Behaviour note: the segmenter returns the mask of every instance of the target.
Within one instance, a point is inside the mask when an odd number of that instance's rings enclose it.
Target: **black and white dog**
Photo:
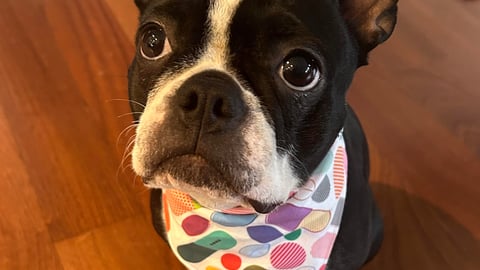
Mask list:
[[[369,171],[368,147],[361,127],[345,96],[357,68],[367,64],[367,55],[375,47],[389,38],[396,24],[397,0],[135,0],[141,14],[136,40],[137,52],[129,71],[129,94],[138,123],[132,157],[133,170],[143,178],[146,186],[152,188],[151,206],[155,228],[170,244],[179,257],[189,268],[218,250],[222,268],[229,269],[320,269],[307,258],[315,256],[315,251],[295,249],[294,244],[280,248],[279,238],[291,240],[296,237],[285,234],[298,229],[299,234],[322,233],[329,225],[316,230],[321,225],[290,226],[275,226],[273,213],[286,204],[308,182],[339,137],[343,140],[348,158],[346,197],[341,206],[341,224],[332,249],[328,251],[322,269],[358,269],[377,252],[382,240],[382,222],[368,183]],[[200,207],[210,209],[216,213],[239,206],[253,211],[244,215],[256,218],[265,215],[269,228],[255,237],[253,221],[216,222],[228,234],[228,227],[249,226],[248,233],[257,243],[239,253],[257,260],[250,264],[240,255],[229,254],[241,241],[218,235],[218,230],[209,235],[206,228],[215,222],[195,216],[195,226],[186,229],[187,220],[180,221],[188,236],[199,236],[190,243],[201,248],[182,256],[182,244],[172,244],[174,236],[167,236],[164,223],[167,217],[167,231],[173,224],[170,215],[190,215],[177,209],[162,211],[162,189],[180,191],[194,199],[193,212]],[[257,259],[263,255],[269,256],[271,265],[260,265]],[[275,250],[284,259],[297,250],[300,255],[284,260],[275,258]],[[216,235],[219,239],[207,239]]]

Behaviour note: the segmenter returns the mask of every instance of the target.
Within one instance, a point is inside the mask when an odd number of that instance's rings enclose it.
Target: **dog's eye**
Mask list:
[[[156,60],[171,52],[171,48],[168,40],[165,33],[164,29],[158,24],[152,22],[143,27],[143,34],[140,41],[140,51],[143,57],[149,60]]]
[[[319,66],[316,60],[311,56],[306,53],[302,52],[294,52],[285,58],[280,70],[280,75],[287,85],[291,88],[298,91],[304,91],[309,90],[316,86],[320,79],[321,71]]]

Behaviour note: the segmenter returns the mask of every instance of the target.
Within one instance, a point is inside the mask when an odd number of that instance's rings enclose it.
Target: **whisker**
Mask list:
[[[134,123],[130,125],[125,128],[119,135],[119,136],[123,136],[124,134],[125,133],[137,127],[139,125],[135,123]]]
[[[116,146],[118,149],[118,145],[120,140],[122,136],[138,126],[139,125],[135,123],[134,124],[127,126],[117,137]]]
[[[120,164],[117,169],[116,174],[117,181],[119,181],[120,175],[120,173],[124,173],[124,171],[122,171],[122,167],[121,164]]]
[[[143,195],[148,192],[152,190],[151,189],[146,187],[144,187],[144,190],[139,192],[138,194],[141,195]]]
[[[129,137],[127,141],[128,141],[128,143],[126,147],[126,149],[127,149],[132,146],[135,141],[136,134],[133,134],[133,135]]]
[[[133,149],[132,146],[134,145],[135,139],[136,134],[134,134],[128,138],[127,141],[128,142],[122,155],[121,161],[117,169],[117,181],[119,178],[121,173],[125,173],[125,171],[129,168],[134,171],[131,163],[127,163],[128,158],[132,156]],[[139,120],[134,120],[131,125],[124,128],[120,133],[117,138],[116,146],[118,147],[121,138],[126,134],[137,127],[139,123]],[[143,108],[147,106],[135,100],[125,99],[111,99],[106,102],[116,101],[120,101],[127,102],[138,105]],[[142,112],[132,112],[123,114],[116,116],[119,118],[127,116],[132,115],[142,114]],[[135,176],[133,180],[134,180],[134,185],[136,180],[137,176]]]
[[[127,158],[132,154],[133,150],[133,148],[131,149],[128,148],[132,147],[135,140],[133,138],[128,145],[126,147],[124,153],[122,157],[122,159],[121,164],[122,166],[126,159]]]
[[[132,152],[129,152],[124,158],[121,163],[122,173],[124,173],[129,166],[133,169],[132,165],[130,164],[132,163],[126,163],[127,159],[132,156]]]
[[[143,112],[132,112],[128,113],[122,114],[116,117],[120,118],[122,117],[129,116],[139,114],[143,114]]]
[[[125,163],[130,156],[132,155],[133,149],[132,150],[128,149],[131,148],[133,145],[135,141],[135,134],[128,139],[129,142],[126,147],[122,156],[122,157],[121,161],[117,170],[117,176],[120,172],[125,173],[126,167],[125,168]]]
[[[142,107],[143,108],[147,107],[145,106],[147,105],[142,104],[139,102],[133,100],[125,99],[111,99],[107,101],[121,101],[133,103],[138,105]]]
[[[125,165],[123,169],[125,170],[127,169],[131,169],[132,171],[133,172],[134,172],[133,169],[133,166],[131,164],[127,164],[126,167]]]
[[[135,134],[133,135],[128,139],[128,143],[125,149],[124,156],[125,156],[128,151],[133,152],[133,147],[135,142],[135,137],[136,135]],[[132,149],[128,149],[131,148],[132,148]]]
[[[307,174],[308,174],[308,170],[307,169],[296,155],[295,152],[296,152],[294,147],[291,145],[290,144],[290,149],[282,148],[284,147],[279,147],[277,146],[278,149],[285,151],[286,154],[290,157],[295,160],[297,164],[301,165],[301,168],[298,168],[302,170]]]
[[[117,178],[119,178],[120,174],[125,174],[127,169],[130,169],[134,174],[135,176],[136,174],[134,172],[132,165],[129,163],[127,164],[125,165],[127,166],[122,166],[122,164],[119,165],[117,169]]]

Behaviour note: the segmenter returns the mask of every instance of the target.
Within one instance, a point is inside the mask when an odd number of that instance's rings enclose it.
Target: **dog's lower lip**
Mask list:
[[[157,169],[161,167],[164,164],[172,160],[184,157],[195,158],[201,159],[202,160],[206,160],[203,156],[191,153],[181,153],[183,154],[178,154],[166,157],[158,162],[156,167]]]
[[[280,205],[280,203],[264,203],[251,199],[247,199],[250,204],[258,213],[265,214],[269,213],[275,209],[276,207]]]
[[[154,168],[149,178],[157,185],[161,186],[166,184],[170,188],[174,188],[186,184],[200,188],[204,188],[214,190],[221,190],[230,194],[236,191],[233,186],[228,184],[233,178],[228,175],[228,171],[226,166],[222,166],[209,159],[197,154],[193,154],[189,153],[185,154],[181,153],[182,154],[172,155],[161,159]],[[165,176],[170,176],[166,178]]]

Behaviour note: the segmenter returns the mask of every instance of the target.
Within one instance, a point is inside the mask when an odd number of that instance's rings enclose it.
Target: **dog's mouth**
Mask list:
[[[149,176],[143,178],[144,184],[150,188],[158,188],[175,189],[190,195],[205,207],[225,212],[235,208],[245,212],[255,212],[263,214],[268,213],[272,211],[282,203],[280,202],[262,202],[244,195],[254,187],[254,182],[241,179],[236,179],[228,169],[219,169],[219,167],[227,167],[220,165],[216,166],[206,159],[198,155],[189,154],[185,155],[181,155],[166,159],[159,164],[154,172]]]
[[[248,203],[254,208],[256,212],[263,214],[266,214],[271,212],[281,204],[282,203],[264,203],[251,199],[247,199]]]
[[[169,174],[174,180],[171,184],[175,187],[181,188],[180,182],[196,188],[204,188],[210,190],[222,191],[225,196],[234,196],[242,193],[248,188],[241,185],[239,179],[234,178],[235,172],[228,168],[233,167],[225,162],[213,162],[208,159],[196,154],[183,154],[163,159],[156,167],[153,177],[149,177],[152,181],[158,175],[162,175]]]

